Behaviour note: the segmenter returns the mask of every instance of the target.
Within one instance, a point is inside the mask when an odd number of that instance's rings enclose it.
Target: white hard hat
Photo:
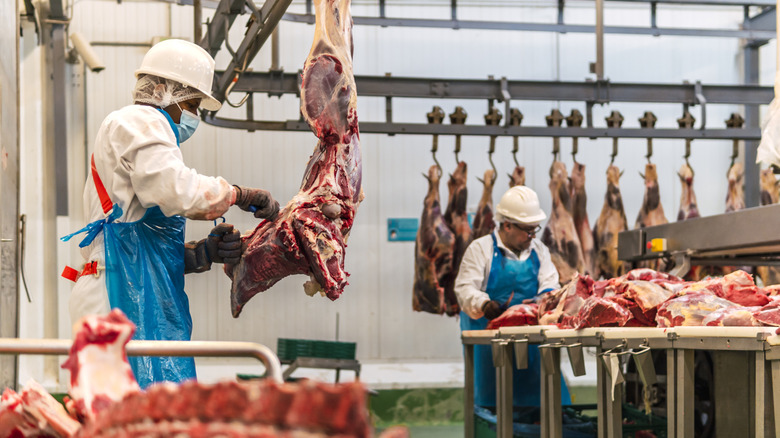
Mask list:
[[[168,39],[155,44],[145,55],[140,67],[135,73],[136,78],[143,74],[148,74],[172,80],[197,90],[204,95],[200,106],[209,111],[217,111],[222,105],[211,94],[211,90],[215,67],[215,62],[209,53],[199,46],[188,41],[176,39]]]
[[[539,199],[535,191],[525,186],[514,186],[504,193],[496,207],[497,216],[499,221],[506,220],[532,225],[538,224],[547,217],[540,207]]]

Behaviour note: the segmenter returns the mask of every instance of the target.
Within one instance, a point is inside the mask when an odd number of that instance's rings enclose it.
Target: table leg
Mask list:
[[[464,346],[464,410],[464,438],[474,438],[475,433],[474,424],[474,345],[468,344]]]

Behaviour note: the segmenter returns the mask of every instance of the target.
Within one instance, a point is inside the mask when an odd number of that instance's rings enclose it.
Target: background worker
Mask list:
[[[547,216],[541,209],[537,194],[527,186],[515,186],[503,194],[496,208],[497,229],[492,233],[474,240],[465,251],[455,283],[455,290],[461,310],[461,330],[485,330],[489,320],[497,318],[509,307],[537,297],[541,294],[559,288],[559,278],[548,249],[535,235],[541,228],[540,224]],[[540,366],[539,353],[536,346],[529,346],[528,368],[524,370],[513,369],[513,406],[518,407],[538,407],[540,403]],[[475,405],[496,409],[495,373],[490,346],[476,345],[474,349],[474,359]],[[566,384],[562,382],[562,404],[571,404]]]
[[[186,41],[172,39],[159,42],[148,51],[135,75],[137,80],[133,95],[134,104],[110,113],[98,130],[84,192],[85,215],[90,223],[83,229],[62,239],[67,240],[76,234],[87,231],[87,237],[79,244],[86,266],[80,271],[71,270],[71,277],[76,283],[70,299],[70,313],[73,323],[87,314],[107,314],[113,307],[122,310],[137,327],[134,339],[151,340],[190,340],[192,325],[187,295],[184,291],[184,273],[208,271],[212,263],[237,263],[242,252],[239,232],[227,223],[215,227],[206,239],[184,245],[185,219],[213,220],[223,215],[233,204],[261,218],[274,218],[280,207],[268,191],[231,185],[224,178],[201,175],[184,164],[179,144],[190,138],[198,126],[197,109],[218,110],[221,104],[210,95],[215,64],[213,58],[202,48]],[[141,388],[160,381],[178,382],[196,377],[193,358],[156,357],[129,357],[130,362]]]

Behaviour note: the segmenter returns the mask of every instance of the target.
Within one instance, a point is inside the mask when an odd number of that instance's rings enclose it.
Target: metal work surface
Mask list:
[[[774,224],[780,213],[780,204],[746,209],[740,211],[670,223],[662,225],[621,232],[618,236],[618,259],[632,261],[650,259],[671,255],[677,252],[684,252],[692,258],[761,255],[780,253],[780,236]],[[646,250],[648,242],[656,238],[666,238],[667,246],[666,252],[650,252]],[[731,259],[732,264],[746,263],[738,259]],[[759,260],[754,264],[762,264],[764,260]],[[751,232],[734,232],[747,229]]]
[[[282,379],[281,365],[276,355],[266,346],[259,344],[247,342],[191,341],[152,341],[132,340],[126,346],[127,356],[160,356],[193,357],[253,357],[263,362],[267,376],[281,383]],[[68,355],[72,344],[72,340],[62,339],[22,339],[0,338],[0,354]]]

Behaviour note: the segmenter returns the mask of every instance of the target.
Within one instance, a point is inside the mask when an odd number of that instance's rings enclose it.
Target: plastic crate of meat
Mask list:
[[[310,357],[340,359],[355,359],[356,343],[352,342],[345,342],[314,340],[299,339],[279,338],[277,342],[277,355],[281,361],[292,361],[299,357]]]

